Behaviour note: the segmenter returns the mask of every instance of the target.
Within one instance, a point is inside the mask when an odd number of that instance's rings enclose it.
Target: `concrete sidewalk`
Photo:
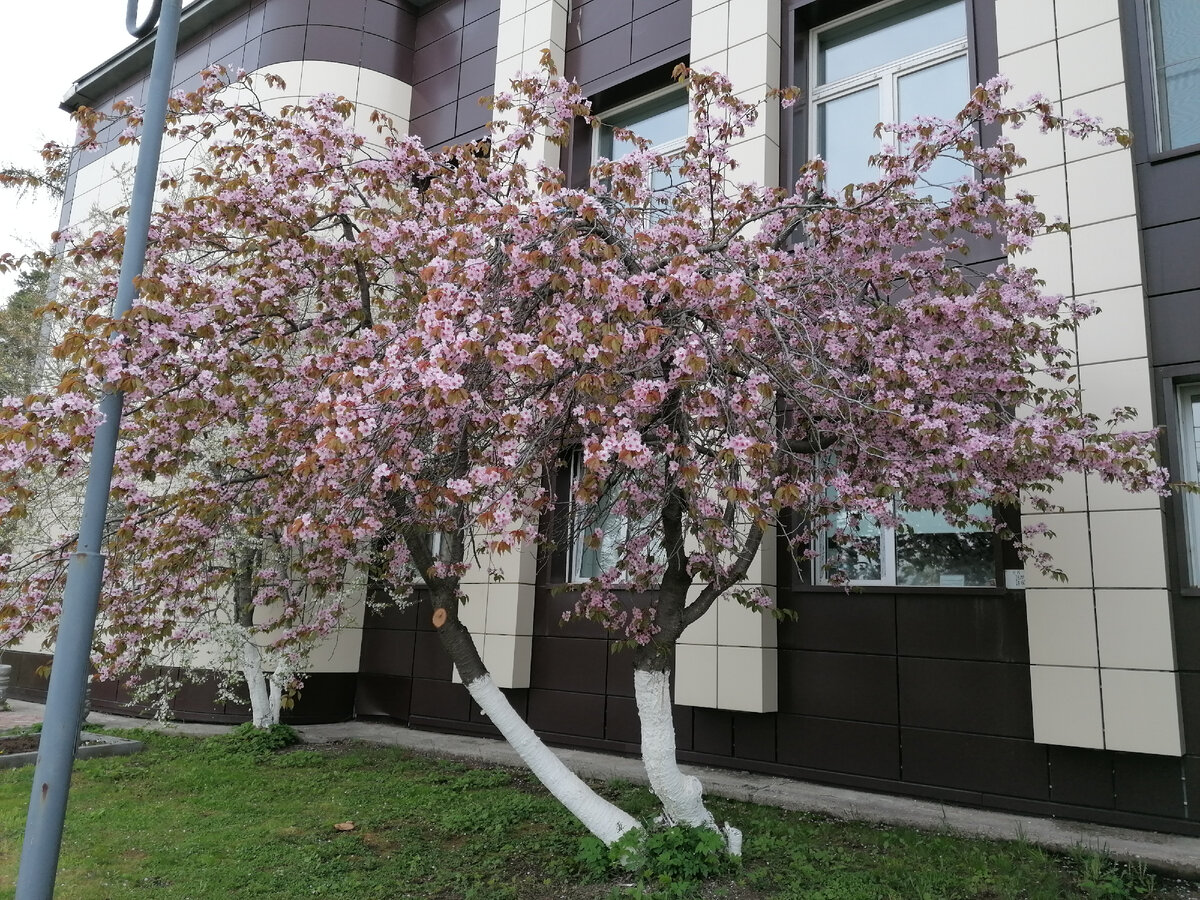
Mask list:
[[[1123,861],[1144,863],[1158,872],[1200,881],[1200,838],[1088,824],[1072,821],[975,809],[937,802],[847,789],[752,773],[684,765],[683,770],[699,777],[709,795],[846,819],[1003,840],[1023,840],[1057,851],[1096,850]],[[317,744],[351,740],[400,747],[421,753],[506,766],[523,766],[515,752],[504,741],[415,730],[400,725],[372,721],[356,721],[296,728],[305,742]],[[647,778],[639,760],[583,750],[557,749],[558,756],[579,775],[600,780],[617,779],[644,784]],[[86,722],[107,727],[144,728],[193,735],[212,735],[229,730],[230,726],[156,722],[92,711]],[[0,730],[41,722],[43,706],[10,699],[11,712],[0,712]]]

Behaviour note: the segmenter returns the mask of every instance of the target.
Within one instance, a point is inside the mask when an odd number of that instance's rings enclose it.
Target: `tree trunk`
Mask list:
[[[247,639],[242,648],[242,672],[247,682],[251,708],[251,720],[255,728],[266,728],[279,723],[282,697],[281,685],[263,671],[261,650],[251,641]]]
[[[467,688],[472,697],[547,790],[595,836],[607,845],[612,844],[628,831],[639,828],[637,820],[598,795],[576,775],[566,767],[519,716],[487,673],[467,684]]]
[[[741,856],[742,833],[727,823],[721,827],[704,804],[700,779],[680,772],[676,757],[676,747],[669,670],[639,668],[634,671],[635,696],[641,725],[641,744],[643,761],[652,790],[661,802],[667,823],[709,828],[724,835],[728,852],[734,856]]]

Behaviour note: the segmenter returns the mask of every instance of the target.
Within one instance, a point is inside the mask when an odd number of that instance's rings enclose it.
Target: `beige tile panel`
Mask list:
[[[1115,408],[1132,407],[1138,411],[1136,417],[1117,426],[1121,430],[1148,430],[1154,427],[1148,359],[1140,358],[1082,365],[1078,368],[1082,394],[1082,404],[1084,411],[1098,415],[1102,422],[1108,420]]]
[[[459,604],[458,616],[461,622],[475,635],[485,633],[486,625],[488,601],[488,586],[483,584],[462,584],[462,590],[467,599]]]
[[[298,83],[298,92],[301,96],[310,97],[327,93],[341,96],[354,102],[358,96],[360,67],[353,65],[329,61],[312,60],[303,62],[300,79]]]
[[[1028,192],[1034,196],[1038,210],[1044,214],[1050,223],[1060,218],[1065,222],[1068,218],[1067,189],[1064,166],[1058,165],[1047,168],[1022,173],[1007,179],[1006,186],[1007,195],[1012,198],[1018,191]]]
[[[1089,29],[1059,39],[1058,49],[1062,95],[1069,109],[1073,107],[1069,98],[1116,84],[1124,84],[1124,67],[1119,24],[1115,19]]]
[[[749,609],[728,597],[722,597],[716,602],[717,614],[717,644],[723,646],[737,646],[757,648],[777,646],[777,623],[772,615]]]
[[[1064,475],[1062,482],[1056,486],[1050,498],[1055,503],[1062,508],[1064,512],[1084,512],[1088,509],[1085,491],[1085,480],[1083,474],[1071,472]],[[1033,516],[1040,515],[1028,503],[1023,503],[1022,512]]]
[[[1060,98],[1057,48],[1054,43],[1044,43],[1002,56],[998,59],[998,71],[1008,79],[1011,86],[1010,99],[1021,103],[1033,94],[1040,94],[1053,100]]]
[[[532,636],[488,634],[481,652],[484,663],[498,686],[504,688],[528,688],[531,660]]]
[[[1030,662],[1035,665],[1071,666],[1095,668],[1098,664],[1097,636],[1093,592],[1089,589],[1060,589],[1030,589],[1026,591],[1026,600]]]
[[[1070,234],[1072,247],[1075,293],[1080,296],[1140,285],[1142,278],[1137,221],[1135,215],[1122,218],[1074,228]]]
[[[1136,492],[1128,492],[1118,483],[1104,481],[1099,475],[1089,474],[1087,478],[1088,504],[1090,509],[1094,511],[1125,510],[1159,510],[1161,505],[1161,498],[1155,493],[1146,491]]]
[[[1043,290],[1046,294],[1069,296],[1073,291],[1073,283],[1071,263],[1071,236],[1060,232],[1035,236],[1028,251],[1015,257],[1014,263],[1036,270],[1037,277],[1045,283]],[[1060,166],[1050,171],[1062,171]]]
[[[270,65],[253,71],[252,83],[260,100],[268,100],[282,98],[297,98],[300,94],[300,84],[302,79],[303,61],[288,61]],[[269,86],[263,78],[268,74],[277,76],[284,81],[284,87],[277,87]]]
[[[675,671],[675,701],[678,705],[717,708],[717,670],[718,663],[717,646],[678,644],[676,648]]]
[[[1038,519],[1045,522],[1055,535],[1053,539],[1035,535],[1029,542],[1034,549],[1047,551],[1052,555],[1055,566],[1065,574],[1068,580],[1065,584],[1043,574],[1031,565],[1026,565],[1026,583],[1031,588],[1091,587],[1092,583],[1091,554],[1087,514],[1082,511],[1039,515]]]
[[[717,709],[756,712],[775,712],[778,708],[778,650],[719,646],[715,649],[717,653]]]
[[[506,583],[494,583],[489,587],[485,627],[488,634],[519,635],[529,635],[533,632],[535,588],[533,584]]]
[[[1133,510],[1129,511],[1096,511],[1091,514],[1095,585],[1099,588],[1167,588],[1162,517],[1160,510]]]
[[[730,11],[728,3],[719,3],[704,9],[693,7],[690,42],[690,54],[693,59],[700,60],[727,49],[729,45],[729,27]]]
[[[1099,117],[1105,126],[1129,128],[1128,104],[1124,84],[1119,84],[1073,97],[1068,101],[1063,102],[1064,113],[1071,116],[1077,109],[1093,116]],[[1065,143],[1067,160],[1074,160],[1111,152],[1123,152],[1117,144],[1103,144],[1095,139],[1082,140],[1068,137]]]
[[[728,25],[729,41],[730,45],[736,45],[760,35],[766,35],[778,44],[780,40],[781,17],[779,13],[779,4],[773,0],[740,0],[733,3]],[[693,3],[693,11],[697,11],[698,4]],[[778,71],[774,76],[778,80]]]
[[[1118,7],[1117,0],[1054,0],[1054,9],[1058,35],[1067,35],[1106,22],[1115,21],[1118,17]],[[1028,8],[1035,6],[1051,6],[1044,0],[1021,0],[1020,4]]]
[[[395,117],[407,119],[411,116],[412,86],[385,74],[368,69],[359,69],[357,102],[385,110]]]
[[[680,638],[680,642],[692,644],[715,645],[718,639],[718,608],[715,602],[702,617],[686,629]],[[700,585],[693,585],[689,592],[689,604],[694,601],[704,587]]]
[[[1096,609],[1100,665],[1107,668],[1161,670],[1173,670],[1175,666],[1175,652],[1172,628],[1169,594],[1162,590],[1134,591],[1096,590]]]
[[[1105,747],[1110,750],[1172,756],[1179,756],[1183,752],[1177,679],[1175,673],[1163,671],[1137,671],[1121,669],[1102,669],[1100,673],[1103,696]]]
[[[1067,177],[1070,193],[1070,221],[1073,227],[1136,215],[1134,192],[1134,177],[1131,151],[1121,150],[1072,162],[1067,165]]]
[[[730,79],[735,90],[744,91],[763,85],[777,86],[779,81],[780,61],[780,47],[778,41],[764,34],[730,46],[728,53],[728,68],[725,73]]]
[[[1081,364],[1147,357],[1147,322],[1142,287],[1132,287],[1088,295],[1085,302],[1098,308],[1099,313],[1081,321],[1077,328],[1078,359]]]
[[[995,0],[998,51],[1002,56],[1023,49],[1055,40],[1055,17],[1053,4],[1044,0]]]
[[[313,650],[310,657],[307,671],[312,673],[333,672],[358,672],[362,632],[361,628],[342,628]]]
[[[1039,743],[1101,749],[1104,744],[1099,675],[1096,669],[1033,665],[1030,670],[1034,733],[1034,740]]]

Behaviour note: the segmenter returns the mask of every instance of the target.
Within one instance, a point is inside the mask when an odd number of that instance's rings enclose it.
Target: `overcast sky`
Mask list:
[[[74,135],[70,119],[58,106],[75,80],[133,41],[124,30],[126,0],[4,0],[0,36],[0,116],[0,162],[36,168],[40,162],[39,149],[48,140],[67,141]],[[57,203],[27,198],[17,203],[8,191],[0,191],[0,252],[19,252],[22,248],[48,246],[50,233],[57,227]],[[0,302],[7,299],[13,288],[13,278],[0,275]],[[149,10],[150,0],[142,0],[140,9]]]

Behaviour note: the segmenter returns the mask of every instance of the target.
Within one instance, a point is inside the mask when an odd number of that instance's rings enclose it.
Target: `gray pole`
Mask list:
[[[95,434],[76,551],[69,564],[42,732],[30,800],[16,892],[17,900],[49,900],[53,895],[75,751],[79,733],[104,563],[101,549],[123,401],[121,392],[106,392],[98,405],[104,419]],[[163,0],[154,52],[118,290],[112,317],[121,319],[133,304],[135,279],[141,274],[146,248],[183,0]],[[157,0],[143,26],[136,26],[137,0],[127,0],[127,27],[136,38],[148,34],[160,9]]]

